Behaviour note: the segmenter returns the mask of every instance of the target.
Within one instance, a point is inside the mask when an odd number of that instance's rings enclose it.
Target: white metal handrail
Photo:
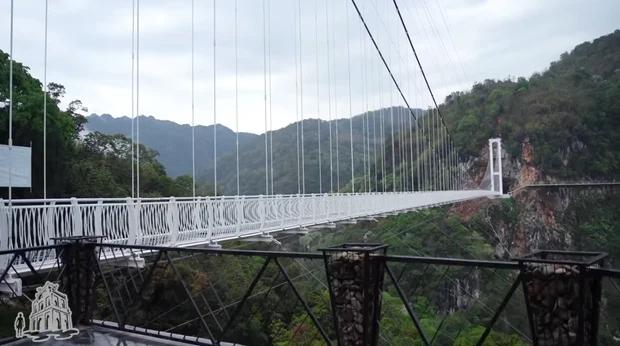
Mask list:
[[[437,205],[492,195],[495,193],[487,190],[367,193],[246,196],[200,197],[194,198],[80,199],[15,200],[10,204],[0,200],[0,250],[4,250],[49,245],[51,238],[74,236],[103,236],[106,242],[129,244],[145,244],[165,246],[187,246],[193,244],[214,242],[274,232],[287,229],[321,224],[355,218]]]

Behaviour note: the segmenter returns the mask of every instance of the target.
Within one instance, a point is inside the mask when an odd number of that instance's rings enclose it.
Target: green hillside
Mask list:
[[[442,109],[463,157],[477,156],[489,137],[500,136],[508,152],[514,156],[519,155],[522,141],[528,139],[535,149],[534,159],[544,174],[561,179],[577,179],[588,178],[610,180],[620,178],[620,66],[620,30],[613,33],[579,45],[569,53],[562,54],[559,61],[552,62],[547,70],[541,73],[534,73],[531,77],[506,80],[486,80],[473,86],[471,91],[454,93],[446,98]]]
[[[191,175],[192,171],[191,143],[191,126],[186,124],[178,124],[172,121],[160,120],[150,116],[140,116],[140,143],[159,152],[158,160],[164,165],[168,174],[175,177],[181,175]],[[115,118],[107,114],[100,115],[92,114],[86,118],[88,120],[84,127],[88,131],[96,131],[108,134],[121,134],[127,137],[131,137],[131,119],[126,116]],[[204,171],[213,167],[213,125],[207,126],[197,125],[195,129],[195,145],[196,171]],[[225,155],[235,152],[236,144],[236,135],[234,131],[222,125],[217,126],[218,155]],[[238,137],[241,146],[259,136],[254,134],[241,132]]]
[[[335,191],[351,191],[351,138],[350,119],[342,118],[330,122],[316,119],[305,119],[303,125],[303,133],[305,172],[305,188],[307,193],[330,192],[330,172],[332,172],[331,188]],[[366,157],[370,157],[371,187],[374,191],[375,159],[379,166],[384,151],[381,146],[381,120],[383,119],[386,170],[391,171],[391,147],[392,117],[394,125],[394,132],[398,133],[402,121],[404,130],[409,135],[409,115],[404,108],[394,107],[369,112],[353,117],[353,161],[357,192],[363,190],[364,162],[364,143],[368,150]],[[299,125],[299,137],[301,142],[301,123],[294,123],[273,132],[273,181],[274,193],[298,193],[298,168],[297,133]],[[265,136],[261,135],[240,147],[240,194],[265,194]],[[218,158],[218,180],[219,190],[229,194],[236,194],[236,156],[232,153]],[[200,179],[213,183],[213,170],[200,173]],[[319,176],[319,148],[318,133],[319,123],[321,135],[321,176]],[[399,143],[396,139],[396,163],[400,163]],[[332,160],[330,169],[330,142],[329,138],[330,126],[332,134],[331,156]],[[377,165],[377,182],[381,181],[381,168]],[[322,189],[318,189],[321,177]],[[301,176],[301,162],[299,170]],[[335,140],[338,132],[338,141]]]
[[[59,107],[65,93],[65,87],[57,83],[49,83],[49,92],[45,100],[47,104],[47,185],[48,197],[125,197],[131,195],[131,141],[123,135],[106,135],[96,131],[81,137],[87,119],[81,115],[86,109],[79,100],[72,101],[64,111]],[[43,90],[41,82],[31,76],[29,68],[18,62],[14,62],[13,69],[14,76],[13,143],[17,146],[28,146],[32,148],[32,189],[18,188],[13,189],[13,198],[43,198]],[[142,163],[141,182],[141,191],[143,196],[181,196],[191,194],[191,179],[184,177],[173,179],[167,176],[165,168],[157,159],[159,153],[141,144],[140,149]],[[0,50],[0,102],[7,105],[9,93],[9,62],[8,55]],[[9,107],[0,107],[0,143],[6,144],[8,139]],[[0,198],[7,198],[8,188],[0,188]],[[212,190],[202,184],[199,191],[205,194]]]

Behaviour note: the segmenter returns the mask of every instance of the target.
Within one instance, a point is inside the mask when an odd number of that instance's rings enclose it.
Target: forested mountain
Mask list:
[[[47,102],[47,197],[124,197],[131,196],[131,141],[123,135],[107,135],[97,132],[92,132],[81,138],[87,119],[80,114],[87,110],[79,100],[72,101],[64,111],[59,106],[66,89],[59,83],[49,83],[49,92],[45,99],[41,82],[30,75],[28,67],[16,61],[13,66],[14,89],[13,104],[13,144],[19,146],[30,146],[32,150],[32,189],[18,188],[13,189],[13,198],[43,198],[43,101]],[[141,144],[141,196],[152,196],[191,195],[191,180],[186,177],[171,178],[166,175],[166,170],[157,159],[159,153]],[[0,140],[3,145],[8,137],[9,107],[4,106],[8,103],[9,60],[7,54],[0,51],[0,132]],[[212,190],[202,184],[198,189],[203,195]],[[0,198],[7,198],[7,188],[0,188]]]
[[[164,165],[169,176],[191,175],[192,171],[191,143],[191,126],[186,124],[179,124],[171,121],[159,120],[151,116],[140,116],[140,143],[159,152],[158,160]],[[96,131],[107,134],[121,134],[127,137],[131,137],[131,119],[126,116],[115,118],[107,114],[100,115],[92,114],[86,118],[85,130],[90,131]],[[200,172],[211,168],[213,161],[213,125],[205,126],[197,125],[195,129],[195,144],[196,170]],[[217,142],[218,156],[228,154],[235,151],[236,145],[236,135],[232,130],[222,125],[217,125]],[[254,134],[240,132],[239,137],[239,145],[244,145],[259,136]]]
[[[562,54],[559,61],[552,62],[547,70],[541,73],[535,73],[529,78],[499,80],[488,80],[474,85],[471,91],[454,93],[446,98],[445,103],[441,106],[462,156],[477,156],[489,137],[501,137],[505,148],[512,157],[519,157],[523,142],[529,142],[534,148],[534,162],[546,177],[552,177],[562,180],[572,179],[576,180],[588,178],[610,180],[620,177],[620,90],[620,30],[613,33],[579,45],[569,53]]]
[[[453,93],[440,105],[463,161],[480,156],[488,138],[498,136],[502,138],[507,153],[513,158],[519,157],[524,142],[534,147],[533,162],[540,171],[539,179],[587,179],[611,180],[618,177],[620,165],[620,100],[620,31],[577,46],[572,52],[564,54],[545,71],[526,78],[510,79],[501,81],[489,80],[474,85],[470,91]],[[273,165],[273,193],[296,193],[304,188],[298,185],[298,176],[305,176],[305,192],[350,191],[351,164],[349,119],[343,118],[331,122],[306,119],[303,124],[303,168],[297,163],[302,149],[297,150],[297,133],[301,134],[301,123],[294,123],[273,132],[268,138],[268,147],[273,146],[273,153],[269,155],[268,169]],[[65,112],[57,107],[64,94],[63,85],[51,83],[48,100],[49,126],[48,135],[50,188],[56,196],[74,193],[67,174],[55,174],[67,169],[81,144],[77,134],[84,129],[109,135],[120,134],[123,139],[129,136],[131,127],[129,117],[113,118],[109,115],[82,117],[80,113],[81,102],[73,102]],[[353,118],[353,156],[357,190],[362,189],[361,179],[370,171],[370,181],[382,182],[381,171],[391,172],[392,116],[394,123],[397,175],[401,160],[400,147],[410,148],[409,137],[402,141],[398,133],[408,134],[410,117],[404,109],[398,107],[368,112]],[[153,149],[168,174],[174,176],[191,173],[191,127],[149,117],[140,117],[141,144]],[[28,68],[16,62],[15,67],[16,101],[20,103],[15,109],[15,145],[33,145],[33,158],[42,157],[42,95],[40,82],[28,75]],[[265,136],[241,133],[240,138],[240,194],[257,194],[265,192]],[[236,194],[235,132],[218,124],[218,193]],[[213,130],[211,126],[197,126],[196,131],[197,180],[213,184],[212,154]],[[34,189],[25,195],[36,195],[41,191],[42,160],[33,160]],[[0,86],[2,95],[8,95],[8,57],[3,54]],[[7,138],[7,107],[0,111],[4,126],[0,130],[0,137]],[[321,172],[319,176],[319,147],[317,129],[321,128]],[[386,175],[387,187],[392,185],[392,175]],[[417,175],[415,162],[408,168]],[[330,128],[332,136],[331,157],[330,161]],[[382,158],[384,140],[386,160]],[[419,117],[423,111],[415,110]]]
[[[543,180],[588,179],[611,180],[618,178],[620,157],[620,30],[577,47],[572,52],[564,54],[545,71],[527,78],[499,81],[488,80],[473,86],[472,90],[451,94],[441,106],[463,161],[482,160],[488,137],[501,136],[507,155],[505,174],[519,181],[524,164],[540,172],[532,178]],[[616,189],[586,190],[525,190],[508,199],[480,200],[387,218],[375,223],[359,223],[334,232],[314,232],[299,240],[297,251],[320,248],[338,243],[369,240],[389,244],[391,254],[507,259],[540,248],[608,251],[612,267],[617,267],[620,259],[620,202]],[[48,180],[50,197],[124,197],[130,195],[130,141],[119,132],[128,134],[129,122],[100,129],[111,133],[92,132],[81,138],[87,119],[80,115],[83,106],[76,100],[64,111],[58,106],[64,93],[62,85],[52,83],[48,97]],[[401,285],[407,290],[425,328],[432,331],[442,326],[442,332],[437,334],[436,344],[470,345],[477,339],[491,315],[484,307],[497,307],[506,291],[495,286],[510,284],[512,276],[492,272],[412,266],[401,271]],[[295,306],[294,296],[275,289],[266,304],[251,299],[249,313],[238,331],[231,332],[240,343],[288,345],[290,340],[303,340],[303,344],[322,344],[301,308],[293,315],[277,314],[277,307]],[[16,197],[40,197],[42,189],[42,90],[40,82],[30,76],[27,66],[15,63],[15,144],[33,146],[33,190],[16,189]],[[297,123],[273,132],[274,193],[297,192]],[[321,128],[322,191],[329,188],[329,123],[308,118],[303,122],[306,192],[318,192],[318,148],[317,125]],[[374,164],[375,146],[381,144],[380,122],[384,120],[384,139],[388,154],[391,150],[391,115],[406,115],[401,108],[393,108],[355,117],[353,123],[355,173],[359,180],[363,173],[363,126],[370,129],[367,146]],[[169,178],[155,151],[142,145],[142,193],[151,196],[189,195],[192,180],[186,176]],[[241,147],[241,194],[263,193],[265,177],[265,136],[248,135]],[[207,291],[205,277],[227,278],[234,283],[252,280],[252,269],[262,264],[225,259],[221,256],[210,256],[209,260],[217,261],[209,273],[194,263],[179,266],[193,281],[192,289]],[[384,296],[383,334],[395,345],[415,345],[421,343],[392,287],[387,287]],[[487,342],[496,345],[523,345],[526,341],[517,331],[528,329],[519,293],[514,298]],[[340,160],[335,161],[336,149],[332,147],[333,163],[338,163],[340,190],[350,189],[350,132],[348,119],[339,119],[331,123],[333,140],[338,129],[338,153]],[[604,296],[600,332],[602,344],[611,344],[620,338],[620,299],[616,296]],[[177,277],[171,274],[157,281],[155,289],[163,294],[149,297],[144,315],[159,316],[164,308],[159,302],[182,297],[187,287],[182,287]],[[219,193],[235,193],[235,159],[229,145],[227,153],[218,158]],[[157,320],[157,329],[165,330],[195,316],[190,304],[181,304],[167,319]],[[316,313],[325,320],[329,313],[326,289],[312,280],[314,286],[299,286],[309,292],[312,287],[319,293],[311,297],[310,303],[321,308]],[[142,130],[143,139],[152,136],[164,143],[168,125],[187,136],[189,128],[157,121],[151,130]],[[8,62],[6,54],[0,52],[0,101],[5,102],[8,89]],[[7,137],[7,107],[0,109],[0,141]],[[209,181],[213,173],[207,165],[199,171],[201,179]],[[186,157],[189,149],[170,146],[170,153]],[[224,293],[244,289],[243,285],[220,286]],[[168,138],[179,146],[188,144],[175,135]],[[209,186],[201,185],[198,194],[210,194]],[[205,145],[209,145],[209,128],[204,128]],[[409,144],[396,137],[396,148]],[[217,305],[216,297],[209,295],[205,298]],[[141,118],[141,126],[149,123],[153,119]],[[370,167],[373,178],[381,170]],[[242,246],[277,246],[246,243]],[[377,175],[377,181],[391,178]],[[384,161],[390,171],[390,159]]]
[[[403,107],[392,107],[369,112],[353,117],[353,122],[345,118],[329,121],[314,119],[304,119],[303,124],[303,172],[301,162],[301,123],[294,123],[273,132],[273,138],[267,137],[269,171],[271,171],[271,141],[273,145],[273,193],[298,193],[298,174],[305,177],[305,192],[310,193],[351,190],[351,126],[353,138],[353,163],[356,180],[356,191],[360,191],[362,187],[361,178],[366,170],[370,169],[374,188],[375,162],[380,163],[383,155],[381,129],[382,127],[386,153],[385,166],[387,170],[391,170],[391,143],[392,123],[395,136],[395,144],[398,153],[398,133],[409,135],[409,127],[414,125],[408,112]],[[240,194],[265,194],[265,136],[261,135],[255,139],[240,147]],[[225,193],[236,194],[236,160],[233,152],[218,159],[218,184]],[[201,173],[201,179],[213,184],[213,170]],[[321,172],[319,176],[319,125],[320,127],[320,149]],[[377,181],[382,180],[380,167],[377,171]],[[331,157],[330,161],[330,126],[331,128]],[[395,163],[400,162],[400,156],[396,155]],[[414,110],[420,116],[423,112],[419,110]],[[298,171],[298,154],[300,162]],[[299,190],[303,192],[302,183]],[[297,151],[298,137],[300,142]],[[365,157],[370,159],[365,163]]]

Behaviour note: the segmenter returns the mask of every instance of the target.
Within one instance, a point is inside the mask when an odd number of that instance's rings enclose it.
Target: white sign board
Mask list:
[[[0,187],[5,187],[9,186],[9,166],[11,170],[11,176],[10,178],[12,187],[31,187],[31,147],[13,146],[9,152],[9,145],[0,145]]]

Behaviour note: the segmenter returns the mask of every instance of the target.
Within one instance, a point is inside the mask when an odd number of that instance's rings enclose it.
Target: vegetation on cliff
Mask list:
[[[528,139],[535,148],[535,162],[543,170],[544,174],[562,179],[582,179],[587,178],[610,180],[620,177],[620,69],[620,29],[613,33],[576,46],[571,52],[562,54],[559,61],[553,62],[544,73],[535,73],[529,78],[498,80],[486,80],[473,86],[472,90],[467,92],[456,92],[446,98],[442,108],[462,157],[476,156],[489,137],[501,137],[506,150],[514,157],[519,157],[522,143]]]

